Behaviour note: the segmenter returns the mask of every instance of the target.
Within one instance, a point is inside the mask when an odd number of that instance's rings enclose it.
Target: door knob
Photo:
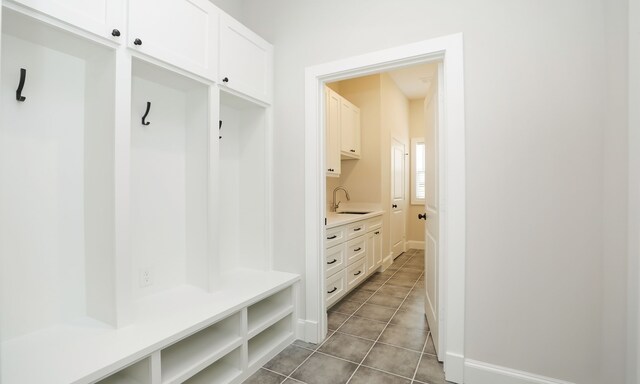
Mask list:
[[[418,219],[426,220],[427,218],[427,214],[425,213],[421,214],[418,214]]]
[[[137,38],[134,41],[134,45],[140,46],[141,44],[142,46],[142,42],[141,39]]]
[[[392,207],[393,208],[397,208],[397,204],[393,204]]]

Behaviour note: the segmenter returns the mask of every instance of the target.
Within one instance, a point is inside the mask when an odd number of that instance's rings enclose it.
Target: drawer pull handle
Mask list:
[[[337,238],[337,235],[332,235],[334,236],[327,237],[327,240],[329,240]]]
[[[354,228],[353,231],[359,231],[363,228],[360,227],[358,228]]]
[[[357,276],[361,274],[362,272],[363,271],[358,271],[358,272],[353,275],[356,276]]]
[[[327,292],[329,294],[335,292],[337,289],[337,287],[334,287],[333,289]]]
[[[328,264],[331,265],[329,264],[333,264],[338,261],[337,260],[337,259],[333,259],[332,261],[326,263]]]
[[[351,149],[350,148],[350,152],[355,153],[356,151],[357,150]]]
[[[363,248],[359,247],[356,249],[354,249],[354,253],[355,252],[359,251]]]
[[[381,233],[378,231],[377,230],[374,234],[378,235],[379,234]]]

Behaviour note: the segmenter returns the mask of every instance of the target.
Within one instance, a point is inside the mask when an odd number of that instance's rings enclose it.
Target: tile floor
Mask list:
[[[424,253],[420,250],[409,250],[397,258],[392,266],[383,272],[374,274],[330,309],[328,314],[329,332],[326,339],[319,345],[296,341],[266,364],[259,371],[243,383],[248,384],[292,384],[296,383],[315,384],[409,384],[413,383],[436,384],[446,383],[442,366],[436,359],[433,343],[424,314],[424,279],[423,275]]]

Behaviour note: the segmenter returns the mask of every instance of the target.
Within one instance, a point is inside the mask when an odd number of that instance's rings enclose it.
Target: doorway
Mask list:
[[[324,87],[326,83],[439,60],[443,61],[443,100],[444,108],[442,132],[438,141],[438,146],[443,154],[440,166],[440,186],[446,206],[440,206],[440,256],[444,261],[444,268],[440,268],[438,284],[444,298],[438,314],[442,340],[444,361],[447,380],[460,383],[463,379],[464,353],[465,234],[465,144],[462,34],[458,34],[434,39],[307,68],[306,72],[305,177],[306,216],[305,221],[306,247],[306,315],[298,336],[310,342],[319,342],[326,334],[327,326],[324,285],[324,226],[326,194],[325,190],[324,125]]]

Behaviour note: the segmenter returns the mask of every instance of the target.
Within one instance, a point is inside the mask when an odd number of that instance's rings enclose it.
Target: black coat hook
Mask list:
[[[22,96],[22,91],[24,86],[26,75],[26,69],[22,68],[20,70],[20,79],[18,87],[16,91],[16,100],[22,102],[26,101],[26,97]]]
[[[148,115],[150,110],[151,104],[150,102],[147,102],[146,109],[145,113],[142,118],[142,125],[146,125],[145,126],[150,124],[150,122],[146,122],[145,119],[146,119]]]

